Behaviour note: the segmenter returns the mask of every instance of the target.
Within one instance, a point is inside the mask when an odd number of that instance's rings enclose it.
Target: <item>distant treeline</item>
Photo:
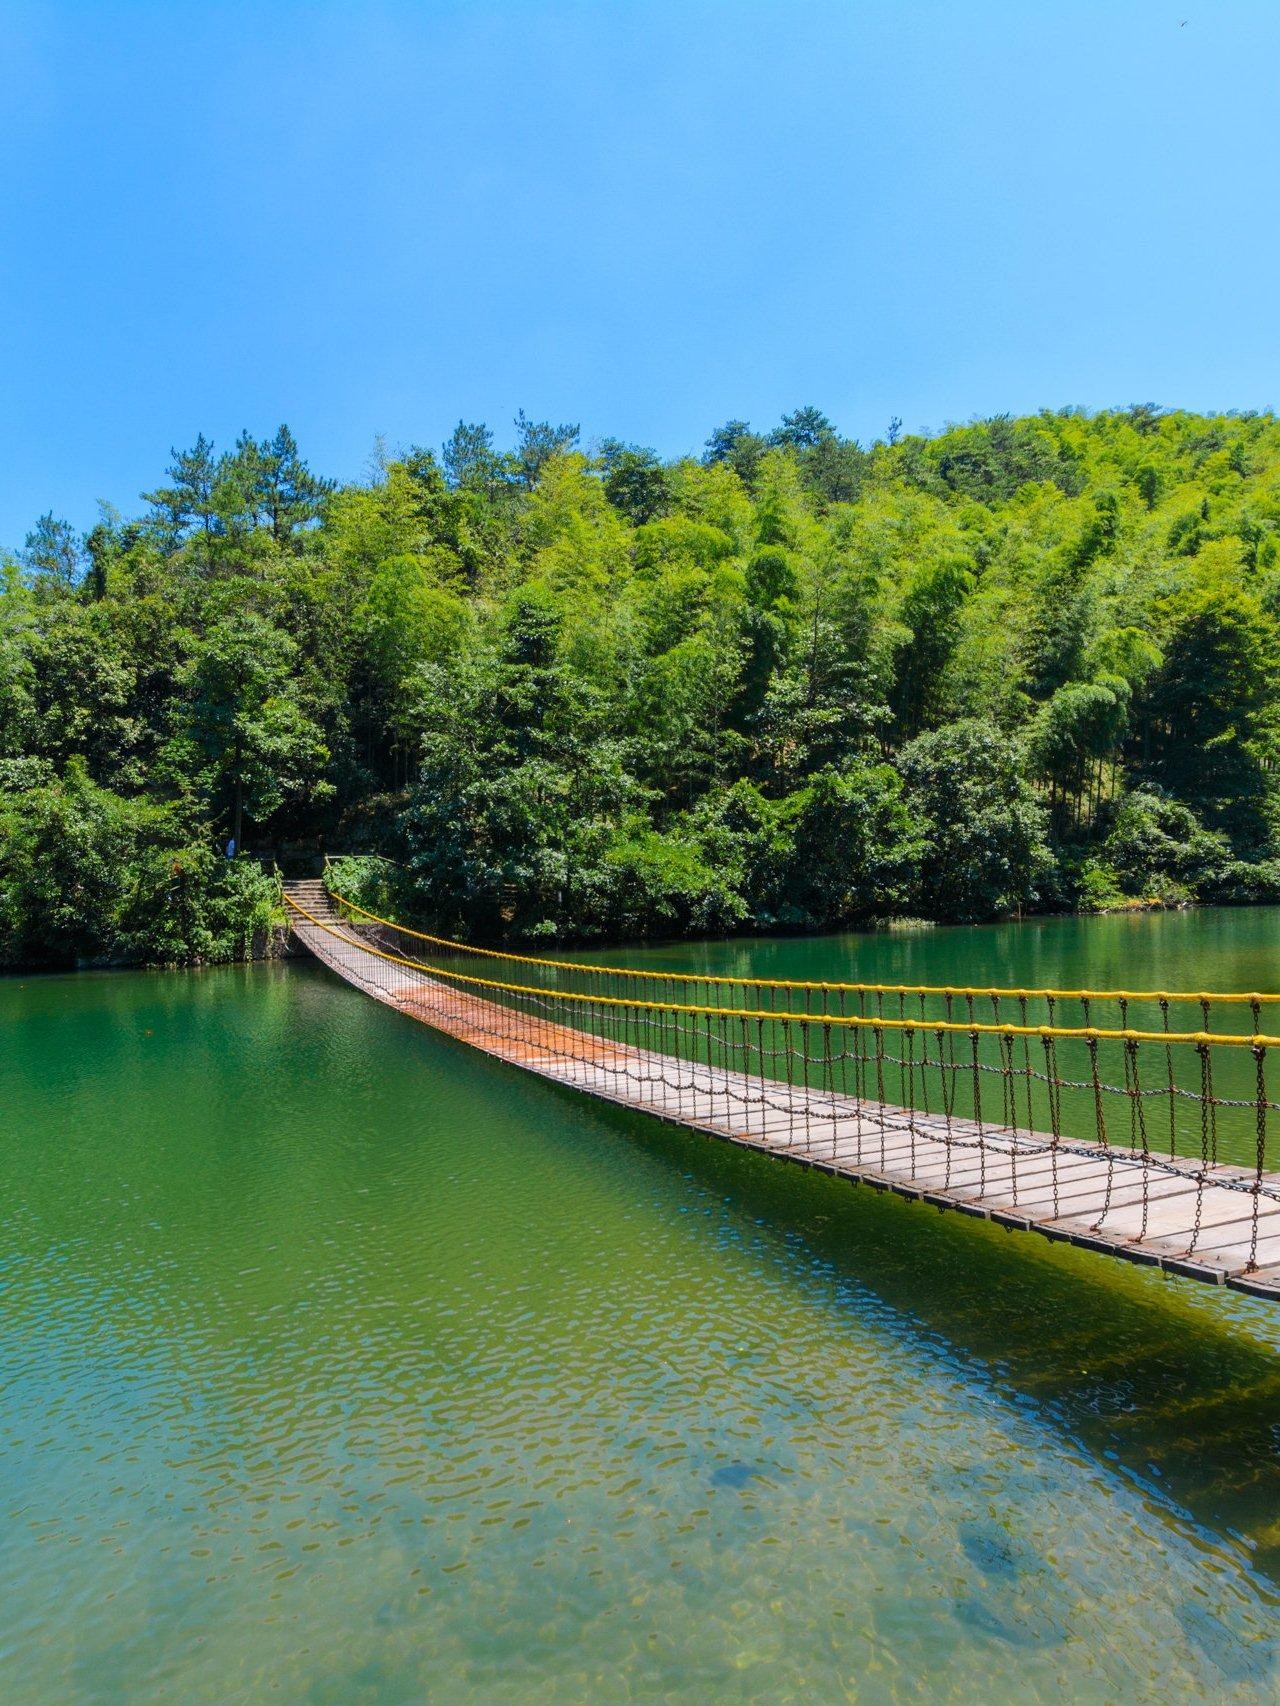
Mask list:
[[[179,455],[135,519],[107,510],[86,537],[45,514],[0,576],[0,964],[122,957],[172,961],[233,956],[269,921],[273,891],[254,863],[224,858],[228,839],[257,853],[302,844],[385,851],[406,867],[400,902],[440,931],[489,941],[554,942],[741,930],[822,928],[905,914],[952,921],[1157,899],[1251,900],[1280,898],[1275,757],[1280,726],[1280,424],[1272,414],[1195,415],[1142,407],[979,421],[929,438],[899,434],[863,448],[806,407],[763,435],[737,420],[712,433],[702,456],[671,461],[615,439],[583,447],[577,427],[517,418],[514,449],[500,450],[487,427],[461,423],[440,454],[417,448],[383,459],[366,482],[337,486],[312,474],[287,430],[219,452],[204,438]]]

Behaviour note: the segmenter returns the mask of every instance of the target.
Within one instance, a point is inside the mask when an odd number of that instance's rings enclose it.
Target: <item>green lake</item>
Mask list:
[[[382,1702],[1273,1701],[1280,1693],[1280,1309],[847,1185],[581,1099],[468,1052],[300,962],[203,972],[89,974],[0,980],[0,1698],[9,1706],[73,1702]],[[1280,909],[1020,923],[983,929],[680,946],[605,957],[740,975],[1019,984],[1280,989]]]

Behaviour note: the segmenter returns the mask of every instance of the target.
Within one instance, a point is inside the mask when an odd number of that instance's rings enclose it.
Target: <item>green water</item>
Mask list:
[[[749,977],[1000,987],[1234,991],[1280,991],[1280,907],[1121,914],[1102,917],[1052,917],[977,927],[923,929],[837,936],[749,939],[573,954],[577,958]]]
[[[191,974],[123,974],[0,981],[0,1697],[7,1702],[826,1701],[1272,1701],[1280,1684],[1280,1310],[793,1170],[527,1080],[372,1004],[311,965]],[[1131,980],[1279,987],[1280,913],[1257,911],[1048,923],[912,937],[739,944],[655,952],[650,960],[780,974],[1022,982]]]

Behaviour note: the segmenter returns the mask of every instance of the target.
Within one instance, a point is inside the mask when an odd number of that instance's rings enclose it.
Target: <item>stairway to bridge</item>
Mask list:
[[[1280,1109],[1265,1085],[1265,1063],[1280,1041],[1258,1032],[1259,1005],[1276,997],[1220,997],[1251,1005],[1252,1031],[1237,1034],[1169,1031],[1170,1003],[1194,1000],[1207,1020],[1209,996],[1151,997],[1165,1015],[1162,1032],[980,1021],[971,992],[894,988],[886,1017],[885,986],[765,984],[497,954],[413,932],[329,895],[323,880],[286,885],[293,934],[326,967],[364,994],[501,1061],[587,1095],[788,1161],[1004,1225],[1274,1300],[1280,1299],[1280,1174],[1271,1163],[1267,1133]],[[1053,1021],[1068,995],[1081,1000],[1088,1021],[1104,998],[1087,992],[985,991],[999,1016],[1001,996],[1026,1021],[1031,1000],[1044,996]],[[1227,1095],[1214,1088],[1213,1062],[1228,1049],[1227,1078],[1250,1095]],[[1109,1136],[1108,1108],[1127,1119],[1127,1145]],[[1142,1082],[1140,1048],[1155,1057],[1159,1078]],[[927,1015],[925,997],[945,999],[945,1018]],[[859,1012],[849,1013],[843,991],[861,991]],[[1075,1072],[1059,1063],[1059,1051],[1074,1052]],[[1131,999],[1119,991],[1120,1017],[1129,1019]],[[875,1011],[866,1012],[868,989],[878,988]],[[1111,1074],[1098,1063],[1115,1050]]]

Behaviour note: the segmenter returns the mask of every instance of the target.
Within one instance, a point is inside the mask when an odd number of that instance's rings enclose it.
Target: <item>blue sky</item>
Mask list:
[[[314,467],[340,478],[363,473],[374,442],[438,444],[460,417],[487,420],[506,442],[516,409],[680,453],[732,415],[766,428],[796,404],[814,402],[864,441],[900,415],[909,431],[994,412],[1150,400],[1196,408],[1264,408],[1278,402],[1280,6],[1273,0],[1110,0],[1102,5],[1039,0],[861,0],[436,3],[0,3],[3,145],[0,151],[0,544],[18,546],[37,513],[50,508],[87,527],[101,497],[129,512],[161,475],[171,446],[290,424]]]

